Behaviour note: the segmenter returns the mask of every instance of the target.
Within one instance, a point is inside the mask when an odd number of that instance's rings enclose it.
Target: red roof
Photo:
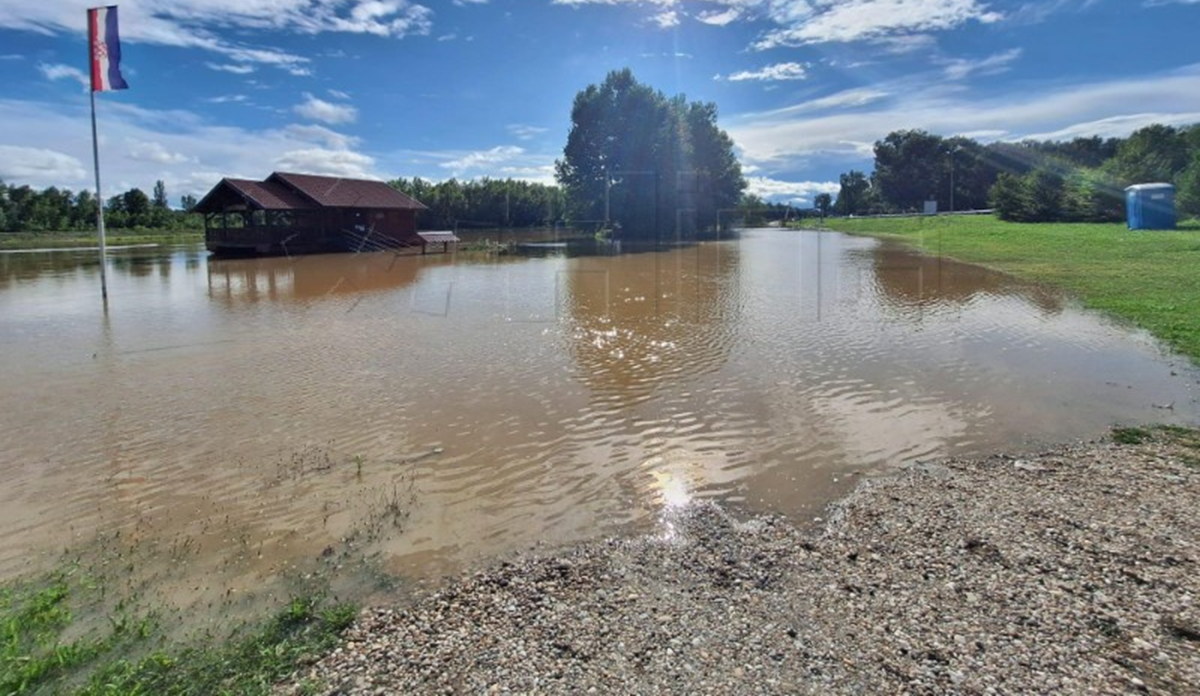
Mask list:
[[[219,193],[224,188],[230,189],[255,207],[267,210],[309,210],[329,207],[340,208],[393,209],[419,210],[426,209],[424,205],[383,182],[357,179],[277,172],[262,182],[242,179],[224,179],[198,203],[195,209],[200,212],[219,212],[223,207]]]
[[[302,196],[281,184],[270,181],[259,182],[240,179],[224,179],[223,181],[243,196],[262,208],[268,210],[279,210],[302,209],[311,207],[311,203]]]
[[[300,192],[323,207],[425,209],[425,206],[383,182],[312,175],[276,172],[269,177],[266,183],[281,182]]]

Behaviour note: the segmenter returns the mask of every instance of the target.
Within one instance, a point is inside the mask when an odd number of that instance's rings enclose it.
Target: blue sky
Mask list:
[[[182,193],[202,194],[223,176],[259,178],[278,170],[383,178],[513,177],[549,182],[567,136],[573,94],[621,66],[665,92],[718,103],[722,126],[733,136],[753,192],[803,204],[821,191],[836,191],[837,174],[851,168],[871,170],[870,145],[893,129],[920,128],[984,140],[1123,135],[1147,123],[1200,123],[1200,53],[1196,48],[1199,0],[431,0],[129,0],[119,3],[127,91],[98,94],[105,195],[164,179],[174,204]],[[0,177],[9,182],[78,189],[90,186],[91,148],[86,88],[85,0],[0,0]]]

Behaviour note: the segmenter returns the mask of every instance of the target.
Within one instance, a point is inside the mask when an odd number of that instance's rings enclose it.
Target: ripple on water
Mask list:
[[[1195,420],[1195,373],[1170,362],[1157,346],[1048,292],[979,268],[922,258],[873,241],[827,234],[751,231],[741,239],[662,252],[603,257],[478,260],[380,255],[217,261],[150,258],[171,268],[151,279],[117,271],[107,320],[79,301],[94,278],[85,273],[37,275],[0,286],[0,335],[6,354],[0,435],[9,446],[0,465],[7,484],[0,494],[0,570],[8,571],[34,549],[56,547],[86,531],[133,531],[146,539],[198,538],[191,575],[249,587],[353,539],[363,553],[381,552],[390,570],[424,576],[540,541],[569,541],[653,521],[662,507],[705,496],[807,517],[846,488],[850,473],[949,454],[981,453],[1019,442],[1097,436],[1111,421]],[[1173,401],[1172,413],[1152,408]]]

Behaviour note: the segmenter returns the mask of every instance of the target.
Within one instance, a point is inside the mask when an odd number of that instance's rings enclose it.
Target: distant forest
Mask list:
[[[429,209],[418,216],[418,224],[423,229],[537,227],[561,224],[565,216],[565,199],[560,187],[518,180],[481,178],[477,180],[461,181],[454,179],[436,182],[415,177],[411,179],[399,178],[388,182],[390,186],[416,199]]]
[[[1067,141],[994,142],[985,145],[966,137],[944,137],[919,130],[896,131],[874,144],[875,170],[870,175],[854,170],[840,175],[840,189],[831,211],[842,216],[920,211],[925,200],[936,200],[940,211],[994,208],[1001,219],[1029,222],[1062,221],[1099,222],[1124,220],[1124,187],[1140,183],[1173,183],[1177,189],[1177,203],[1181,216],[1200,216],[1200,125],[1176,127],[1155,124],[1139,129],[1126,138],[1082,137]]]
[[[75,193],[70,190],[51,187],[38,191],[27,185],[10,185],[0,180],[0,231],[13,232],[45,232],[94,230],[96,226],[96,199],[90,190],[84,190]],[[202,229],[202,222],[199,217],[185,212],[196,204],[194,197],[184,196],[181,200],[181,210],[173,210],[168,202],[165,184],[161,180],[156,182],[151,196],[136,188],[108,198],[105,204],[105,226],[115,229],[186,230]]]

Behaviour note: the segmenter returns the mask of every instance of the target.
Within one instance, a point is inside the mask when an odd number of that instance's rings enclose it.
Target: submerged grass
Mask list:
[[[824,226],[842,232],[900,240],[924,252],[983,265],[1029,280],[1061,287],[1076,295],[1088,307],[1101,310],[1145,328],[1173,348],[1200,364],[1200,221],[1183,222],[1176,231],[1129,231],[1124,224],[1048,223],[1044,224],[1008,223],[989,216],[942,216],[898,218],[827,219]]]
[[[0,251],[86,247],[98,246],[98,239],[95,232],[44,232],[42,233],[0,233]],[[132,230],[112,230],[106,234],[106,245],[113,246],[148,244],[192,244],[201,242],[205,239],[203,231],[184,230],[174,231],[152,230],[148,231]]]
[[[91,695],[142,694],[267,694],[272,686],[300,666],[332,648],[358,611],[354,605],[328,602],[321,593],[294,597],[281,610],[262,622],[243,625],[225,634],[204,633],[177,643],[168,643],[160,613],[137,610],[122,599],[100,623],[81,619],[109,590],[78,567],[68,567],[31,579],[10,583],[0,589],[0,694],[74,693]]]

